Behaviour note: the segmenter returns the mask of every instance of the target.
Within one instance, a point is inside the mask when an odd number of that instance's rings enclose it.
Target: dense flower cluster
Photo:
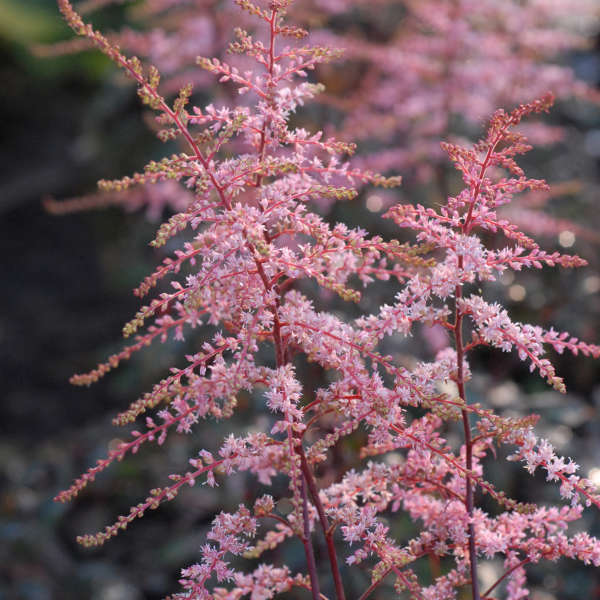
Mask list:
[[[234,0],[253,32],[238,28],[229,51],[241,61],[198,57],[197,65],[220,80],[234,85],[245,101],[233,106],[192,106],[192,85],[184,85],[171,103],[159,90],[159,70],[124,55],[118,47],[83,21],[67,0],[58,3],[69,25],[107,55],[136,82],[141,100],[155,112],[159,138],[180,140],[183,151],[147,165],[140,173],[99,184],[110,195],[144,186],[170,185],[181,194],[182,209],[160,225],[151,245],[173,252],[134,292],[142,299],[169,280],[171,287],[144,304],[122,332],[136,341],[89,373],[73,376],[73,384],[89,385],[157,339],[181,339],[208,325],[217,331],[178,367],[114,419],[118,426],[141,421],[131,435],[57,497],[69,501],[111,463],[137,451],[149,441],[162,445],[170,434],[196,432],[202,421],[232,417],[239,393],[251,393],[269,409],[269,424],[248,422],[245,434],[227,436],[218,448],[203,448],[189,460],[189,467],[101,532],[79,538],[84,545],[100,545],[148,511],[175,497],[184,485],[218,485],[219,479],[237,472],[251,472],[263,486],[273,486],[277,475],[286,479],[291,511],[280,511],[275,496],[263,495],[252,506],[217,514],[198,563],[182,571],[182,599],[268,599],[294,588],[307,589],[315,600],[323,598],[324,570],[317,566],[313,544],[318,535],[326,542],[329,580],[337,598],[368,598],[389,576],[398,595],[407,590],[412,599],[450,600],[465,586],[474,600],[483,600],[504,582],[509,600],[527,596],[525,565],[565,556],[600,566],[600,542],[585,533],[570,534],[567,526],[581,517],[585,505],[600,505],[600,497],[571,460],[558,456],[548,441],[534,434],[535,417],[509,418],[468,400],[469,356],[483,345],[515,353],[556,390],[566,389],[546,353],[546,348],[600,357],[600,347],[555,331],[513,321],[503,306],[486,301],[477,290],[481,282],[494,280],[506,271],[547,266],[576,267],[586,264],[580,257],[547,252],[497,211],[520,192],[546,190],[545,182],[528,178],[514,158],[531,148],[517,128],[524,117],[549,110],[554,98],[549,93],[508,113],[499,110],[492,117],[486,137],[470,148],[448,143],[441,145],[463,177],[464,189],[436,208],[397,203],[385,216],[417,235],[413,245],[369,235],[363,229],[329,223],[312,209],[315,204],[353,199],[356,185],[394,186],[400,181],[349,165],[354,146],[292,125],[293,113],[322,90],[308,79],[309,72],[339,56],[337,50],[305,43],[306,31],[283,20],[293,0]],[[512,461],[521,461],[530,473],[543,468],[548,481],[557,481],[562,507],[518,503],[488,481],[484,459],[508,444]],[[386,337],[411,335],[416,323],[435,326],[448,334],[434,359],[405,366],[380,350]],[[374,279],[392,279],[401,287],[395,297],[372,314],[349,320],[320,308],[327,293],[355,302]],[[339,442],[361,429],[359,459],[368,459],[364,467],[337,474],[335,483],[321,485],[314,472]],[[255,562],[293,537],[302,542],[306,569],[294,574],[288,565]],[[344,589],[339,562],[371,570],[371,583],[364,591]],[[301,379],[295,357],[318,363],[331,376],[317,389]],[[479,562],[499,557],[504,562],[504,573],[487,591],[480,591]],[[408,541],[396,538],[389,522],[401,511],[419,525],[419,535]],[[445,560],[449,567],[424,579],[416,562]],[[494,512],[478,507],[477,493],[488,495]],[[504,248],[488,244],[491,235],[504,239]],[[409,3],[413,11],[431,3]]]

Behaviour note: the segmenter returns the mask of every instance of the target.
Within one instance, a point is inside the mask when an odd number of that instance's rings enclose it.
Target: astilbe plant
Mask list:
[[[73,376],[73,384],[89,385],[155,340],[180,339],[205,323],[221,329],[166,377],[114,419],[118,426],[143,421],[136,431],[56,498],[70,501],[105,468],[153,441],[161,445],[172,432],[193,433],[205,420],[229,418],[236,410],[236,397],[246,390],[261,398],[274,417],[266,430],[247,422],[248,434],[227,437],[219,448],[203,448],[189,460],[190,468],[161,487],[103,531],[78,538],[86,547],[102,544],[147,511],[176,496],[183,486],[205,483],[211,486],[235,472],[250,472],[267,488],[277,476],[285,476],[293,509],[286,515],[276,509],[277,498],[266,494],[232,512],[216,515],[198,562],[182,571],[180,599],[267,599],[298,586],[319,600],[325,577],[316,564],[313,543],[321,535],[327,548],[329,581],[337,599],[345,598],[338,554],[349,568],[369,568],[372,582],[363,590],[347,589],[348,597],[366,599],[390,576],[397,594],[422,599],[451,600],[466,586],[474,600],[492,597],[506,580],[506,596],[512,600],[527,596],[525,565],[567,556],[600,566],[600,542],[585,533],[569,534],[568,525],[581,517],[584,505],[600,505],[600,497],[589,481],[577,475],[578,465],[557,455],[548,441],[533,433],[537,417],[509,418],[468,400],[469,356],[483,345],[514,352],[555,389],[564,392],[564,385],[546,354],[546,348],[600,357],[600,348],[555,331],[512,321],[505,309],[474,292],[482,281],[493,280],[505,271],[554,266],[569,268],[586,264],[580,257],[548,253],[495,211],[520,191],[545,189],[545,182],[527,178],[514,158],[530,148],[515,128],[525,116],[549,109],[552,95],[493,116],[487,136],[471,149],[449,144],[442,145],[462,175],[466,188],[437,209],[401,204],[386,213],[398,226],[416,232],[416,244],[402,244],[324,221],[310,207],[312,200],[353,198],[355,183],[391,186],[399,181],[351,168],[343,159],[354,147],[289,125],[290,115],[321,88],[306,81],[307,72],[337,56],[337,51],[303,44],[307,32],[282,20],[292,0],[277,0],[259,4],[237,0],[238,6],[258,22],[263,42],[240,29],[230,49],[255,63],[243,72],[222,61],[200,58],[198,64],[224,81],[231,80],[249,100],[238,108],[188,107],[191,89],[186,85],[172,104],[159,94],[159,71],[127,56],[81,19],[67,0],[59,0],[60,9],[74,31],[90,40],[136,81],[141,99],[158,113],[162,139],[181,138],[187,150],[146,166],[142,173],[100,185],[110,192],[172,179],[186,186],[187,208],[161,225],[151,245],[173,247],[182,236],[192,233],[135,291],[143,298],[169,277],[172,287],[141,308],[123,330],[126,337],[137,335],[136,341],[89,373]],[[487,480],[484,460],[505,444],[530,473],[542,469],[548,481],[557,481],[564,507],[517,503]],[[316,309],[309,290],[330,289],[347,301],[359,298],[355,283],[369,284],[374,278],[399,281],[402,291],[375,313],[352,321]],[[416,323],[447,329],[449,344],[432,360],[407,368],[379,350],[387,335],[410,335]],[[314,471],[345,436],[362,442],[359,458],[368,460],[361,469],[337,473],[333,485],[320,487]],[[296,574],[285,564],[255,563],[258,558],[294,538],[301,540],[306,569]],[[331,373],[330,382],[315,390],[297,375],[296,357],[304,357]],[[479,590],[478,563],[497,557],[504,561],[504,572],[488,590]],[[388,523],[400,511],[420,525],[419,533],[409,541],[394,539]],[[425,582],[417,576],[416,562],[444,560],[444,573],[434,570]],[[508,244],[500,250],[484,244],[494,233]],[[478,506],[482,494],[496,505],[492,515]],[[448,433],[459,426],[463,442],[454,446]],[[245,557],[251,566],[243,571],[234,557]]]

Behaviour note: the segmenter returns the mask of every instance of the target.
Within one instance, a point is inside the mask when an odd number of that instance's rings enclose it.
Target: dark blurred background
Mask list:
[[[2,252],[0,310],[0,368],[2,375],[2,417],[0,421],[0,600],[39,600],[62,599],[124,600],[155,599],[177,589],[178,569],[194,561],[213,511],[242,502],[253,484],[244,478],[234,478],[215,491],[200,487],[183,493],[176,501],[152,513],[100,550],[84,550],[75,543],[76,534],[97,531],[146,495],[148,489],[164,482],[167,474],[184,468],[189,445],[217,446],[218,430],[201,431],[202,442],[173,438],[163,452],[149,447],[106,472],[73,504],[54,504],[52,497],[100,457],[121,433],[111,427],[110,418],[174,365],[182,350],[170,344],[149,350],[90,389],[73,388],[66,382],[72,373],[87,370],[120,346],[120,328],[138,308],[131,290],[158,260],[147,244],[156,226],[141,213],[128,213],[116,208],[54,217],[41,206],[43,197],[69,198],[94,191],[95,180],[129,174],[163,150],[145,126],[134,88],[114,77],[114,68],[100,55],[90,52],[55,58],[40,57],[34,46],[69,37],[52,0],[0,0],[0,97],[2,168],[0,183],[0,247]],[[541,431],[565,454],[573,456],[600,484],[600,368],[591,359],[560,357],[557,362],[571,392],[561,398],[527,375],[527,370],[515,357],[480,355],[471,391],[473,399],[491,403],[500,410],[534,410],[542,415]],[[553,324],[597,343],[600,339],[600,244],[578,238],[575,249],[592,263],[583,273],[538,272],[498,284],[491,292],[506,298],[519,319]],[[530,156],[530,175],[578,182],[582,185],[556,208],[558,214],[599,231],[600,108],[564,103],[553,112],[553,121],[567,128],[565,141]],[[594,569],[563,560],[559,568],[532,568],[536,600],[600,598],[600,577]],[[538,497],[538,481],[498,463],[494,477],[512,495]],[[583,79],[596,86],[600,83],[600,42],[591,48],[566,57]],[[334,212],[330,218],[379,229],[376,202],[365,212],[365,197]],[[117,27],[125,15],[118,5],[94,21],[100,26]],[[600,518],[592,510],[582,526],[600,535]],[[292,548],[288,561],[300,568],[302,555]],[[411,197],[412,190],[402,189],[403,201]],[[428,192],[414,191],[419,202]],[[549,241],[560,250],[560,239]],[[405,344],[398,352],[413,351]]]

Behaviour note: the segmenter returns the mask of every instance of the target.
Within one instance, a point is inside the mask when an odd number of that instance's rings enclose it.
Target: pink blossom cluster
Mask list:
[[[197,563],[182,570],[180,599],[269,599],[297,587],[317,600],[325,597],[365,599],[390,582],[395,593],[426,600],[451,600],[467,589],[473,600],[487,599],[504,587],[509,600],[527,597],[527,564],[567,557],[600,566],[600,541],[586,534],[569,532],[569,524],[582,517],[584,505],[600,507],[600,496],[571,460],[562,457],[533,431],[537,416],[509,417],[469,400],[470,356],[483,346],[514,353],[559,392],[566,389],[546,350],[600,357],[600,347],[559,332],[514,321],[501,305],[484,300],[478,287],[509,270],[583,267],[580,257],[546,251],[497,211],[521,192],[546,190],[545,182],[528,178],[515,159],[531,148],[517,127],[523,119],[549,110],[552,94],[492,116],[486,136],[471,148],[445,142],[442,147],[462,176],[464,189],[435,208],[402,203],[391,208],[385,216],[417,239],[406,244],[325,220],[311,208],[315,203],[344,201],[356,197],[355,185],[393,187],[401,182],[350,164],[353,145],[293,125],[295,113],[322,90],[308,75],[338,56],[338,51],[306,43],[307,31],[284,20],[293,0],[235,0],[245,19],[254,23],[252,33],[238,28],[229,51],[246,65],[219,58],[197,58],[197,64],[225,84],[237,87],[244,104],[194,106],[191,85],[183,86],[172,102],[160,92],[160,70],[128,56],[79,16],[68,0],[58,2],[69,25],[107,55],[137,84],[140,98],[156,115],[158,137],[179,140],[183,151],[147,164],[139,173],[100,185],[109,194],[168,183],[181,192],[186,206],[160,225],[151,246],[170,254],[134,291],[140,299],[153,294],[122,331],[136,340],[89,373],[73,376],[73,384],[89,385],[156,340],[194,338],[196,351],[113,420],[120,427],[140,422],[121,443],[56,498],[69,501],[110,464],[177,434],[194,435],[212,420],[225,420],[240,410],[238,397],[249,394],[263,405],[269,418],[255,421],[251,410],[244,412],[246,432],[228,435],[217,448],[202,448],[189,459],[190,471],[170,475],[168,482],[99,533],[81,536],[83,545],[101,545],[140,516],[177,496],[185,486],[214,485],[236,472],[248,472],[273,493],[260,496],[252,506],[216,515]],[[495,487],[486,466],[504,444],[531,474],[539,467],[560,486],[554,506],[521,503]],[[417,334],[417,324],[440,328],[447,335],[434,357],[405,364],[383,350],[391,338]],[[323,306],[334,293],[343,301],[358,301],[374,281],[392,282],[401,290],[376,310],[352,320]],[[265,554],[296,541],[302,545],[305,566],[295,574],[289,565],[260,562]],[[355,443],[354,468],[336,471],[329,457],[348,438]],[[480,563],[500,558],[505,568],[488,590],[481,591]],[[341,574],[349,568],[369,571],[370,581],[363,590],[349,589]],[[399,512],[411,518],[418,533],[406,540],[391,525]],[[318,383],[301,376],[300,359],[318,364],[328,376]],[[432,27],[447,27],[448,15],[427,13]],[[319,539],[326,548],[326,564],[317,564],[314,548]],[[487,513],[479,499],[485,494],[495,509]],[[280,510],[278,499],[287,498],[291,510]],[[217,332],[198,341],[206,325]],[[426,561],[434,566],[423,576]]]
[[[320,34],[327,43],[345,48],[345,59],[359,67],[364,64],[363,74],[343,98],[331,97],[331,102],[346,114],[343,130],[349,139],[380,143],[378,149],[365,159],[365,163],[380,170],[410,168],[427,182],[437,175],[444,158],[438,141],[465,132],[458,122],[478,124],[498,107],[539,97],[551,88],[559,98],[577,97],[597,101],[597,92],[576,77],[572,69],[559,63],[560,52],[584,47],[598,17],[598,5],[592,0],[573,1],[569,0],[520,2],[516,0],[454,0],[450,2],[435,0],[379,0],[376,11],[370,11],[372,3],[357,1],[351,4],[372,27],[381,31],[379,39],[358,35],[352,30],[333,35],[326,30]],[[558,128],[538,123],[523,127],[537,144],[559,140],[563,133]],[[330,11],[340,13],[339,3],[333,2]]]

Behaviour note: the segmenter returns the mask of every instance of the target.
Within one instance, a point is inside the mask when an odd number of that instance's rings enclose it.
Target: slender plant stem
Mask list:
[[[311,469],[306,458],[302,445],[300,445],[298,450],[301,458],[301,468],[319,517],[320,522],[326,542],[328,555],[336,593],[337,600],[345,600],[345,594],[341,576],[333,537],[334,533],[330,526],[323,507],[319,497],[319,491]]]
[[[302,542],[304,547],[313,598],[315,600],[319,600],[320,596],[318,576],[316,566],[313,547],[310,534],[310,524],[308,514],[308,510],[306,488],[306,477],[302,473],[301,482],[302,508],[303,530]],[[285,354],[285,343],[281,335],[281,327],[279,317],[280,298],[279,294],[271,308],[274,317],[273,338],[275,347],[276,363],[278,368],[286,365]],[[256,262],[258,271],[266,290],[270,291],[272,287],[265,273],[261,263],[257,260]],[[297,446],[297,453],[302,447],[301,440],[299,440]]]
[[[469,552],[472,596],[472,600],[481,600],[477,575],[477,560],[475,531],[473,523],[474,497],[474,492],[472,480],[469,474],[472,470],[473,462],[473,443],[469,418],[469,413],[464,407],[461,411],[463,424],[466,453],[466,468],[468,472],[466,476],[466,485],[465,506],[469,521],[468,527],[469,541],[468,546]],[[457,376],[456,381],[460,398],[466,407],[467,402],[464,381],[464,365],[465,349],[463,341],[462,321],[463,317],[459,307],[459,303],[462,296],[462,285],[455,286],[455,316],[453,329],[457,359]],[[473,210],[478,200],[484,177],[494,151],[503,134],[504,130],[497,134],[495,138],[489,145],[484,159],[482,163],[480,171],[464,221],[460,229],[462,234],[469,234],[472,224]],[[458,270],[462,271],[464,267],[463,255],[458,255]]]
[[[381,577],[374,581],[360,597],[358,600],[366,600],[370,595],[383,581],[388,574],[392,571],[392,567],[389,567],[383,574]]]
[[[485,597],[489,595],[506,577],[519,568],[532,561],[530,558],[525,558],[517,564],[508,570],[493,584],[485,591],[484,596]]]
[[[302,477],[301,488],[302,502],[303,524],[304,536],[303,534],[302,540],[305,550],[307,561],[307,566],[311,583],[311,587],[312,595],[314,600],[320,600],[320,592],[314,552],[311,540],[310,525],[308,515],[308,504],[306,488],[306,481],[304,477]]]
[[[471,477],[467,474],[465,483],[466,487],[465,506],[469,521],[468,528],[469,540],[468,544],[470,565],[472,596],[473,600],[480,600],[479,584],[477,574],[477,561],[475,531],[473,523],[474,497],[474,491]],[[457,376],[456,381],[460,398],[465,405],[467,403],[464,382],[464,353],[462,323],[462,315],[459,308],[459,301],[462,297],[462,288],[459,284],[455,289],[456,306],[455,311],[454,334],[457,362]],[[466,468],[469,474],[472,470],[473,464],[471,429],[468,411],[462,409],[462,416],[466,453]],[[463,268],[463,258],[459,255],[458,264],[459,270]]]

